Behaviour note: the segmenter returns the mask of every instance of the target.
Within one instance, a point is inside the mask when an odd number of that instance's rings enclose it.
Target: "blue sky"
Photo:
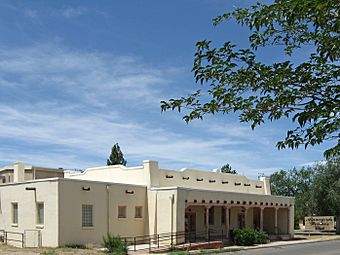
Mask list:
[[[236,7],[243,7],[253,1],[210,0],[134,1],[29,1],[1,0],[0,8],[0,166],[19,161],[34,165],[69,168],[83,168],[105,165],[111,146],[118,141],[130,166],[140,165],[144,159],[158,160],[161,167],[179,169],[186,167],[209,169],[217,168],[227,162],[241,173],[254,178],[259,173],[269,174],[276,170],[304,166],[323,159],[322,154],[327,145],[316,146],[308,149],[278,151],[275,145],[280,138],[284,138],[287,128],[293,127],[289,120],[282,120],[264,125],[252,131],[248,125],[239,123],[236,115],[223,116],[219,115],[209,117],[203,121],[195,121],[187,125],[176,112],[160,113],[159,101],[185,95],[197,89],[191,71],[196,42],[203,39],[213,40],[217,44],[228,39],[240,45],[246,45],[247,30],[231,22],[214,28],[211,21],[214,17]],[[261,58],[266,61],[280,60],[281,56],[277,48],[261,54]]]

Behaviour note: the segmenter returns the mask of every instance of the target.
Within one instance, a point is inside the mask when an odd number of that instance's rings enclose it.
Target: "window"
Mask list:
[[[126,206],[118,206],[118,218],[126,218]]]
[[[135,209],[135,218],[143,218],[142,209],[144,208],[141,206],[136,206]]]
[[[38,202],[37,205],[37,224],[39,225],[43,225],[44,223],[44,203],[42,202]]]
[[[82,227],[93,227],[93,205],[84,205],[83,203],[82,208]]]
[[[12,224],[18,224],[18,203],[12,203]]]

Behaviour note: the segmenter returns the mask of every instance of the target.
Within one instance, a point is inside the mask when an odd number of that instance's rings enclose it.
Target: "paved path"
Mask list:
[[[230,255],[230,254],[241,255],[265,255],[269,254],[278,255],[340,255],[340,240],[330,240],[332,241],[327,241],[311,243],[304,243],[292,245],[284,245],[272,247],[255,249],[249,250],[240,251],[232,253],[224,253]]]

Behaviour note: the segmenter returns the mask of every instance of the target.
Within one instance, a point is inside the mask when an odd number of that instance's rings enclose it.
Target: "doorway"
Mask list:
[[[191,213],[185,213],[185,231],[186,241],[194,242],[196,238],[196,213]]]

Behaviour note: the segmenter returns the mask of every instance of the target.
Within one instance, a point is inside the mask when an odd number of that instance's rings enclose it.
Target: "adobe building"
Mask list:
[[[206,238],[213,232],[223,233],[227,239],[231,230],[245,227],[262,229],[274,237],[293,237],[294,197],[271,196],[269,180],[263,177],[258,180],[250,180],[240,175],[185,169],[178,171],[159,168],[157,161],[146,160],[141,167],[125,167],[120,165],[89,168],[82,172],[32,167],[26,167],[21,163],[15,163],[13,167],[0,168],[0,178],[4,179],[0,187],[0,228],[15,240],[14,233],[21,233],[26,246],[38,246],[55,247],[70,244],[98,245],[102,243],[102,237],[108,232],[125,237],[129,237],[182,232],[188,234],[201,235]],[[185,240],[177,239],[177,243]]]

